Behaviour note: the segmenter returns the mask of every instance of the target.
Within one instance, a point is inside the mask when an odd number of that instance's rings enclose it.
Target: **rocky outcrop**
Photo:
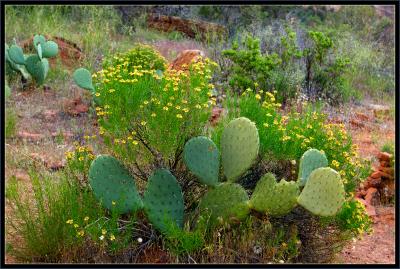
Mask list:
[[[185,50],[181,52],[180,52],[174,61],[170,63],[169,68],[170,69],[178,70],[187,71],[190,64],[190,63],[195,62],[199,60],[203,57],[205,56],[204,52],[200,50]]]
[[[356,194],[357,199],[362,199],[364,204],[368,205],[367,207],[372,213],[371,207],[389,203],[394,198],[395,192],[395,180],[394,167],[392,167],[392,161],[393,157],[391,154],[384,152],[380,152],[377,156],[379,162],[379,166],[375,167],[374,170],[364,183],[362,183]]]
[[[200,37],[201,40],[206,40],[215,38],[220,39],[224,38],[227,34],[226,28],[218,24],[201,21],[196,21],[173,16],[158,15],[154,13],[150,13],[147,19],[147,23],[149,28],[157,29],[157,30],[165,32],[170,32],[175,31],[180,32],[189,37],[192,38]]]

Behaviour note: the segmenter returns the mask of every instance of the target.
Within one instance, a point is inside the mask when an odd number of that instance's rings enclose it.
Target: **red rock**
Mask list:
[[[371,117],[365,114],[360,112],[356,112],[355,114],[356,118],[362,121],[367,122],[365,121],[370,121],[371,119]]]
[[[227,32],[226,28],[221,25],[213,23],[202,21],[198,21],[186,19],[174,16],[168,16],[151,13],[147,16],[147,23],[148,27],[162,31],[167,32],[177,31],[182,33],[189,37],[194,38],[198,36],[203,40],[207,40],[210,37],[222,38],[226,36]]]
[[[30,179],[30,178],[26,171],[21,170],[17,170],[15,174],[14,175],[16,178],[24,181],[29,181]]]
[[[377,171],[373,172],[370,176],[370,178],[375,179],[381,178],[382,176],[382,172],[380,171]]]
[[[223,109],[218,107],[214,107],[212,111],[211,120],[210,118],[211,125],[215,126],[217,124],[218,120],[220,117],[223,111]]]
[[[203,57],[205,56],[204,52],[200,50],[185,50],[178,54],[178,55],[174,61],[169,65],[169,69],[180,70],[186,71],[191,63],[199,60]]]
[[[390,162],[390,161],[392,157],[392,155],[386,152],[380,152],[377,157],[378,157],[379,161],[386,161]]]
[[[389,175],[393,177],[394,175],[394,168],[390,167],[380,167],[379,170],[380,171],[384,173],[385,174]]]
[[[61,135],[65,138],[70,138],[74,136],[75,135],[71,132],[65,131],[67,132],[62,131],[64,132],[59,133],[61,132],[52,132],[51,135],[53,138]]]
[[[374,206],[380,204],[380,195],[377,189],[372,187],[368,189],[366,194],[364,198],[367,203]]]
[[[40,162],[47,168],[54,171],[64,168],[65,164],[65,162],[63,161],[51,161],[50,159],[43,155],[38,153],[31,153],[30,156],[36,160]]]
[[[366,125],[361,121],[356,119],[350,119],[349,122],[353,127],[362,128]]]
[[[390,167],[390,162],[388,161],[380,161],[380,167]]]
[[[56,110],[45,110],[43,113],[44,118],[49,121],[52,120],[54,120],[56,118],[58,111]]]
[[[49,169],[55,171],[59,170],[65,167],[65,163],[61,161],[56,161],[54,162],[49,163],[45,166]]]
[[[23,131],[19,131],[18,133],[18,137],[24,139],[32,140],[33,141],[37,141],[43,139],[45,136],[42,134],[31,133]]]
[[[88,105],[84,104],[82,101],[81,97],[77,97],[71,100],[66,100],[64,103],[64,108],[66,112],[67,113],[72,116],[77,116],[80,114],[85,113],[87,112],[89,108]]]

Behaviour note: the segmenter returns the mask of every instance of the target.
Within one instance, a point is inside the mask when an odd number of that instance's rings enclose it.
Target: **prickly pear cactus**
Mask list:
[[[43,83],[47,74],[48,68],[48,64],[47,60],[45,61],[41,61],[38,55],[31,55],[26,59],[25,64],[27,70],[31,75],[37,82],[40,86]]]
[[[92,162],[89,171],[89,181],[95,195],[105,207],[111,210],[115,210],[121,213],[133,212],[139,210],[143,205],[139,194],[136,188],[134,179],[129,174],[129,173],[118,160],[111,156],[104,155],[100,155]]]
[[[35,49],[38,50],[38,44],[42,44],[42,46],[45,42],[46,44],[46,38],[42,35],[35,35],[33,39],[33,44]]]
[[[224,173],[227,178],[227,180],[232,182],[236,180],[251,167],[257,156],[259,151],[259,140],[258,131],[255,124],[245,117],[241,117],[231,121],[225,128],[222,134],[221,141],[222,164]]]
[[[316,149],[308,149],[302,156],[300,160],[298,181],[300,186],[304,186],[306,183],[311,172],[316,169],[322,167],[327,167],[328,165],[328,161],[324,153]]]
[[[76,84],[80,87],[87,90],[94,92],[95,90],[92,83],[92,77],[90,73],[87,69],[83,68],[78,68],[73,74],[73,78]]]
[[[239,184],[233,183],[223,183],[218,185],[214,188],[208,191],[202,198],[199,204],[200,215],[204,215],[209,216],[209,224],[213,226],[221,222],[230,222],[236,219],[241,220],[249,214],[248,200],[248,196],[246,192]]]
[[[181,188],[175,177],[166,169],[157,169],[150,178],[144,196],[144,210],[150,222],[160,231],[166,233],[168,232],[168,225],[174,224],[181,228],[183,227],[184,215],[184,207],[183,196]]]
[[[322,216],[334,216],[340,209],[345,200],[345,194],[344,187],[338,172],[328,167],[318,168],[311,173],[307,182],[298,199],[298,203],[314,214]]]
[[[42,45],[42,53],[43,57],[48,58],[50,58],[56,56],[58,53],[58,46],[56,42],[52,41],[48,41],[43,44]]]
[[[186,144],[184,148],[184,161],[186,165],[193,174],[197,176],[200,182],[207,185],[214,186],[218,183],[219,171],[219,152],[216,146],[213,141],[206,137],[202,136],[190,139]]]
[[[15,63],[20,65],[24,65],[25,63],[24,55],[23,52],[22,48],[17,45],[11,45],[11,46],[8,50],[8,55],[10,60],[11,60]]]
[[[261,178],[258,183],[251,197],[249,204],[251,208],[269,215],[283,215],[288,213],[296,206],[297,202],[297,198],[299,194],[299,188],[296,182],[288,182],[283,179],[278,184],[274,175],[270,173],[268,173]]]

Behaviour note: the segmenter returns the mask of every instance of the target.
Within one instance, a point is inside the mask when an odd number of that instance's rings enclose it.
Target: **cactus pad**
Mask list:
[[[327,167],[328,165],[328,161],[324,153],[316,149],[308,149],[302,156],[300,160],[299,169],[299,174],[298,181],[300,186],[304,186],[306,183],[312,171],[318,168],[323,167]]]
[[[22,48],[16,45],[12,45],[8,50],[9,59],[10,59],[15,63],[20,65],[24,65],[25,63],[25,61],[23,52]]]
[[[190,139],[186,144],[184,148],[184,161],[186,165],[192,173],[198,177],[199,181],[203,183],[211,186],[215,186],[218,182],[219,172],[219,152],[216,146],[213,141],[206,137],[201,136]]]
[[[41,61],[38,55],[31,55],[26,59],[25,64],[27,70],[37,82],[40,86],[43,83],[47,73],[48,69],[48,61],[46,64],[46,61]]]
[[[268,173],[259,180],[250,200],[250,207],[258,211],[271,215],[283,215],[288,213],[296,206],[297,202],[297,198],[299,194],[299,189],[297,183],[292,181],[288,183],[286,180],[282,180],[277,184],[274,174]]]
[[[181,188],[175,177],[166,169],[157,169],[150,178],[147,185],[147,188],[144,194],[144,206],[145,212],[149,220],[156,228],[162,232],[168,232],[167,228],[171,223],[181,228],[183,227],[184,207],[183,196]]]
[[[43,57],[48,58],[50,58],[56,56],[58,52],[58,46],[56,42],[52,41],[48,41],[43,44],[42,45],[42,53]]]
[[[203,197],[200,202],[199,207],[201,215],[209,215],[210,219],[209,219],[211,226],[215,225],[219,223],[220,219],[225,222],[229,222],[235,219],[242,219],[246,217],[249,213],[248,200],[248,196],[246,192],[239,184],[233,183],[223,183],[218,185],[214,188],[208,191]]]
[[[229,181],[235,181],[251,167],[257,156],[259,151],[259,140],[258,131],[255,124],[248,119],[243,117],[232,120],[227,126],[226,126],[222,134],[221,141],[222,163],[224,173],[228,180]]]
[[[42,45],[46,43],[46,38],[42,35],[35,35],[33,39],[33,44],[35,49],[38,50],[37,44],[38,46],[38,44],[42,44]]]
[[[318,168],[311,173],[307,182],[303,190],[298,198],[298,203],[314,214],[322,216],[334,216],[340,209],[345,200],[345,194],[344,187],[338,172],[328,167],[323,168]]]
[[[136,211],[142,207],[142,201],[136,188],[134,179],[129,174],[119,161],[112,156],[100,155],[92,162],[89,171],[89,181],[95,195],[107,209],[114,210],[120,213],[126,213],[130,211]]]
[[[87,90],[94,92],[94,88],[92,82],[92,77],[90,73],[87,69],[83,68],[78,68],[73,74],[73,78],[76,84],[80,87]]]

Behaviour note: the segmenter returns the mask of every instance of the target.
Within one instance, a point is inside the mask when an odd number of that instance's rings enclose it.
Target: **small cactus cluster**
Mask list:
[[[111,210],[115,210],[120,213],[137,212],[143,209],[149,220],[161,232],[168,233],[167,227],[172,223],[181,228],[183,227],[184,206],[181,188],[175,177],[167,169],[157,169],[149,179],[143,200],[137,190],[134,179],[118,160],[111,156],[103,155],[99,155],[91,164],[89,171],[89,179],[90,185],[97,199],[107,208]]]
[[[45,37],[41,35],[35,35],[33,39],[33,44],[36,51],[36,54],[25,55],[21,47],[16,44],[11,45],[9,48],[6,43],[5,50],[5,57],[6,61],[13,70],[19,72],[23,77],[26,80],[33,78],[36,82],[39,85],[43,84],[49,70],[49,63],[47,58],[55,57],[58,53],[58,45],[53,41],[46,41]]]
[[[284,178],[278,183],[274,175],[269,172],[260,179],[250,199],[245,189],[235,182],[251,167],[258,155],[259,143],[258,131],[253,122],[244,117],[232,120],[223,131],[221,139],[222,170],[227,182],[219,183],[219,152],[213,141],[206,137],[195,137],[187,142],[184,149],[184,161],[189,170],[198,178],[200,182],[209,186],[210,190],[204,195],[199,204],[200,212],[205,212],[209,215],[211,224],[215,224],[222,220],[228,222],[235,219],[242,219],[253,210],[273,216],[288,214],[293,208],[299,204],[314,214],[322,216],[328,216],[335,215],[341,207],[344,201],[344,187],[339,175],[336,171],[326,166],[328,162],[325,154],[315,149],[311,149],[305,152],[300,161],[300,174],[297,182],[287,182]],[[304,186],[302,193],[299,189]]]

